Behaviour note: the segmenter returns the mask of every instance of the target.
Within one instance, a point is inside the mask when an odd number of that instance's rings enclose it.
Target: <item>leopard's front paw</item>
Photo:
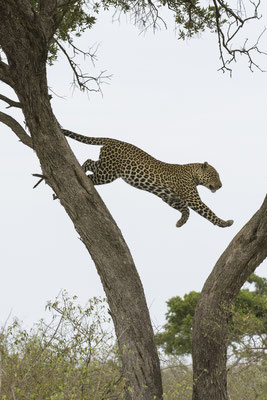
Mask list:
[[[179,227],[183,226],[186,222],[182,217],[181,219],[177,221],[176,226],[177,227]]]
[[[223,227],[228,227],[232,225],[234,221],[232,220],[226,220],[228,221],[223,221],[222,225],[221,223],[220,226]]]

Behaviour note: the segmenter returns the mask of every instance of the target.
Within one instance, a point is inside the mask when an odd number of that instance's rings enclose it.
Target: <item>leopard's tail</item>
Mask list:
[[[78,141],[86,144],[97,145],[101,145],[110,144],[118,142],[116,139],[106,138],[101,138],[89,137],[81,135],[65,129],[61,129],[65,136],[66,136]]]

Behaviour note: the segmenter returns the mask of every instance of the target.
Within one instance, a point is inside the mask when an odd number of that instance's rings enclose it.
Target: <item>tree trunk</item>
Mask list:
[[[162,398],[162,388],[159,361],[154,340],[154,336],[142,285],[130,253],[121,233],[101,199],[79,165],[67,142],[51,109],[48,93],[46,77],[46,67],[47,45],[42,21],[24,5],[29,2],[10,0],[0,0],[0,44],[8,58],[9,76],[5,79],[11,83],[21,103],[27,126],[31,134],[34,149],[37,153],[46,182],[51,186],[71,219],[81,239],[91,255],[101,279],[108,301],[117,337],[121,355],[125,380],[125,395],[127,400],[153,400]]]
[[[247,279],[259,265],[267,257],[267,195],[261,207],[251,219],[235,237],[219,259],[204,286],[195,313],[193,329],[193,376],[194,380],[193,395],[193,400],[228,400],[227,385],[227,373],[226,369],[227,353],[228,318],[231,307],[239,291]]]

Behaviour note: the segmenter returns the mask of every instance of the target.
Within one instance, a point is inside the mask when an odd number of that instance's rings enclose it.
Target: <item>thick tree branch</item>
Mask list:
[[[30,137],[19,123],[12,117],[7,114],[0,112],[0,122],[4,123],[6,125],[10,128],[11,128],[14,133],[18,136],[21,142],[31,148],[33,148],[33,145],[31,137]]]
[[[261,207],[251,219],[241,230],[235,237],[219,259],[204,286],[195,313],[193,331],[193,363],[194,381],[193,400],[228,400],[227,387],[227,373],[226,369],[228,336],[228,321],[232,305],[239,291],[247,279],[267,256],[267,195]]]

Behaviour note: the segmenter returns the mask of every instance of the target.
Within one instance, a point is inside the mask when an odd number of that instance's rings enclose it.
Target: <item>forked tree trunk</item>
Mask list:
[[[267,257],[267,195],[261,207],[251,219],[235,237],[219,259],[204,286],[195,313],[193,331],[193,375],[194,379],[193,396],[193,400],[228,400],[227,385],[227,372],[226,368],[227,352],[228,319],[232,304],[242,286],[250,275],[256,268]]]
[[[81,239],[93,258],[107,297],[116,332],[121,355],[125,380],[125,398],[137,400],[160,400],[162,396],[162,388],[159,361],[154,340],[154,336],[142,285],[129,250],[119,230],[107,209],[95,190],[91,182],[85,175],[72,152],[51,109],[48,93],[46,77],[46,61],[48,44],[45,39],[44,21],[40,21],[38,14],[32,13],[28,2],[13,0],[0,0],[0,44],[8,59],[9,68],[5,79],[15,90],[21,104],[27,125],[31,134],[34,149],[40,161],[42,170],[48,184],[52,187],[72,221]]]
[[[125,396],[126,400],[162,400],[162,389],[159,362],[149,315],[141,282],[131,256],[119,230],[91,183],[83,172],[65,139],[50,106],[46,77],[46,67],[47,51],[52,35],[56,28],[51,10],[55,10],[55,0],[45,0],[41,2],[43,11],[47,7],[46,18],[41,19],[39,14],[32,11],[28,0],[0,0],[0,44],[8,59],[8,67],[0,59],[0,78],[14,89],[21,103],[27,125],[30,131],[34,148],[40,161],[42,170],[48,184],[52,187],[69,216],[94,261],[106,293],[117,336],[121,354],[126,386]],[[234,239],[219,260],[205,285],[196,311],[193,336],[194,400],[227,400],[226,364],[227,317],[229,308],[244,282],[266,256],[267,199],[262,207]]]

